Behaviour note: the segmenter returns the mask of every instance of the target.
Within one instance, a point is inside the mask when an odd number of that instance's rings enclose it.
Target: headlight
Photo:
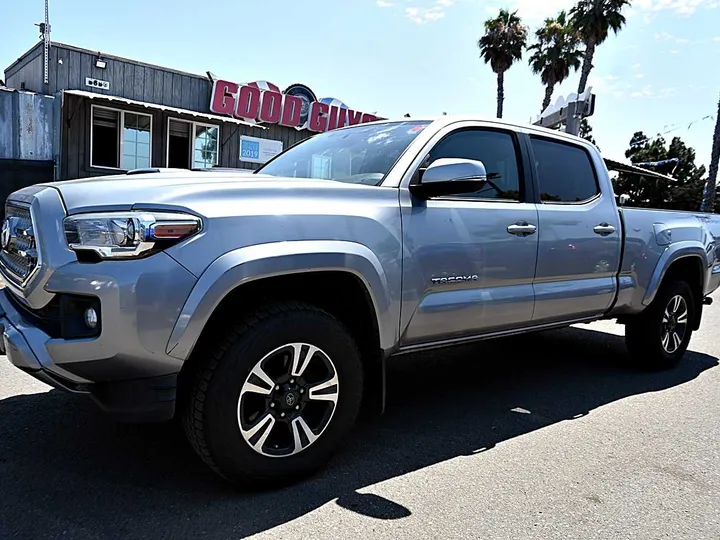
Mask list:
[[[106,259],[128,258],[139,257],[169,246],[198,232],[202,226],[200,218],[187,214],[159,212],[126,212],[90,213],[66,217],[64,221],[64,230],[69,247],[76,251],[93,251],[101,258]]]

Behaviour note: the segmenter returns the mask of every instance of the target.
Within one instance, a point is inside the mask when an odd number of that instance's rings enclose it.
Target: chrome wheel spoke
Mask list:
[[[308,365],[314,356],[319,350],[318,348],[311,345],[306,345],[298,343],[292,344],[293,352],[291,375],[295,377],[301,377]],[[307,350],[303,353],[305,347]]]
[[[242,433],[246,440],[256,451],[261,452],[266,441],[272,431],[276,421],[274,417],[269,413],[268,413],[251,428],[247,430],[243,430]],[[262,433],[260,437],[254,444],[250,442],[258,433]]]
[[[338,379],[336,373],[332,378],[309,389],[308,397],[310,400],[321,401],[328,401],[336,404],[338,397]]]
[[[241,394],[250,393],[256,393],[266,395],[270,394],[275,386],[275,382],[266,374],[262,367],[262,363],[258,363],[252,370],[250,375],[242,387]],[[265,385],[263,386],[250,382],[253,375],[259,379]]]
[[[668,347],[670,340],[670,332],[668,331],[663,333],[662,341],[662,345],[665,350],[669,352],[670,352]]]
[[[678,295],[673,298],[671,302],[672,306],[672,313],[675,314],[679,311],[680,306],[683,301],[683,298]]]
[[[295,454],[299,452],[314,442],[318,438],[312,431],[303,418],[301,416],[296,418],[292,422],[291,427],[293,435],[293,449],[292,453]],[[301,429],[307,440],[307,444],[303,445],[301,434]]]
[[[687,324],[688,317],[688,313],[687,309],[682,313],[678,315],[677,314],[676,322],[679,324]]]
[[[673,343],[672,352],[676,351],[680,346],[682,340],[680,336],[677,332],[672,332],[672,341]]]

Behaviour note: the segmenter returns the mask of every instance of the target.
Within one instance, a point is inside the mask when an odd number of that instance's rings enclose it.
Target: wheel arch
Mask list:
[[[651,303],[662,285],[674,280],[681,280],[687,282],[692,291],[695,308],[695,315],[691,328],[695,330],[699,329],[703,307],[703,296],[707,270],[707,253],[701,246],[689,246],[684,249],[671,250],[667,257],[663,256],[657,266],[647,290],[643,303],[646,307]]]
[[[368,392],[377,392],[380,398],[380,410],[384,407],[384,354],[397,343],[398,302],[394,301],[389,279],[376,256],[365,246],[348,242],[284,242],[244,248],[224,255],[216,260],[201,276],[182,309],[167,345],[167,354],[185,361],[184,370],[192,370],[189,365],[194,363],[194,351],[203,349],[202,345],[217,338],[229,321],[263,303],[298,301],[312,304],[336,317],[354,335],[368,370]]]

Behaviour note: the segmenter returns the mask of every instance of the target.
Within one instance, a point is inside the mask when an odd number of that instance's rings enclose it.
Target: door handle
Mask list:
[[[616,231],[615,227],[604,222],[594,227],[594,232],[599,235],[604,236],[610,235]]]
[[[514,235],[521,236],[525,236],[533,234],[537,231],[537,227],[524,221],[520,221],[507,227],[507,232]]]

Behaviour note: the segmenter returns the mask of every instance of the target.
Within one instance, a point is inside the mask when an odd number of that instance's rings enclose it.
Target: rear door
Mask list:
[[[531,321],[534,302],[533,281],[538,243],[536,231],[538,212],[533,200],[528,200],[526,178],[529,162],[523,162],[518,135],[512,131],[464,123],[462,127],[447,127],[437,135],[415,165],[415,176],[438,158],[464,158],[482,160],[492,182],[477,192],[436,198],[426,201],[414,199],[405,188],[401,190],[403,244],[404,248],[403,277],[404,294],[401,327],[401,344],[409,345],[453,339],[525,325]]]
[[[617,287],[616,274],[619,267],[622,243],[620,219],[612,193],[602,193],[593,155],[582,143],[569,142],[564,139],[531,135],[529,139],[531,154],[535,166],[538,200],[538,259],[534,283],[535,295],[535,307],[533,322],[540,323],[597,316],[605,312],[614,300]]]

